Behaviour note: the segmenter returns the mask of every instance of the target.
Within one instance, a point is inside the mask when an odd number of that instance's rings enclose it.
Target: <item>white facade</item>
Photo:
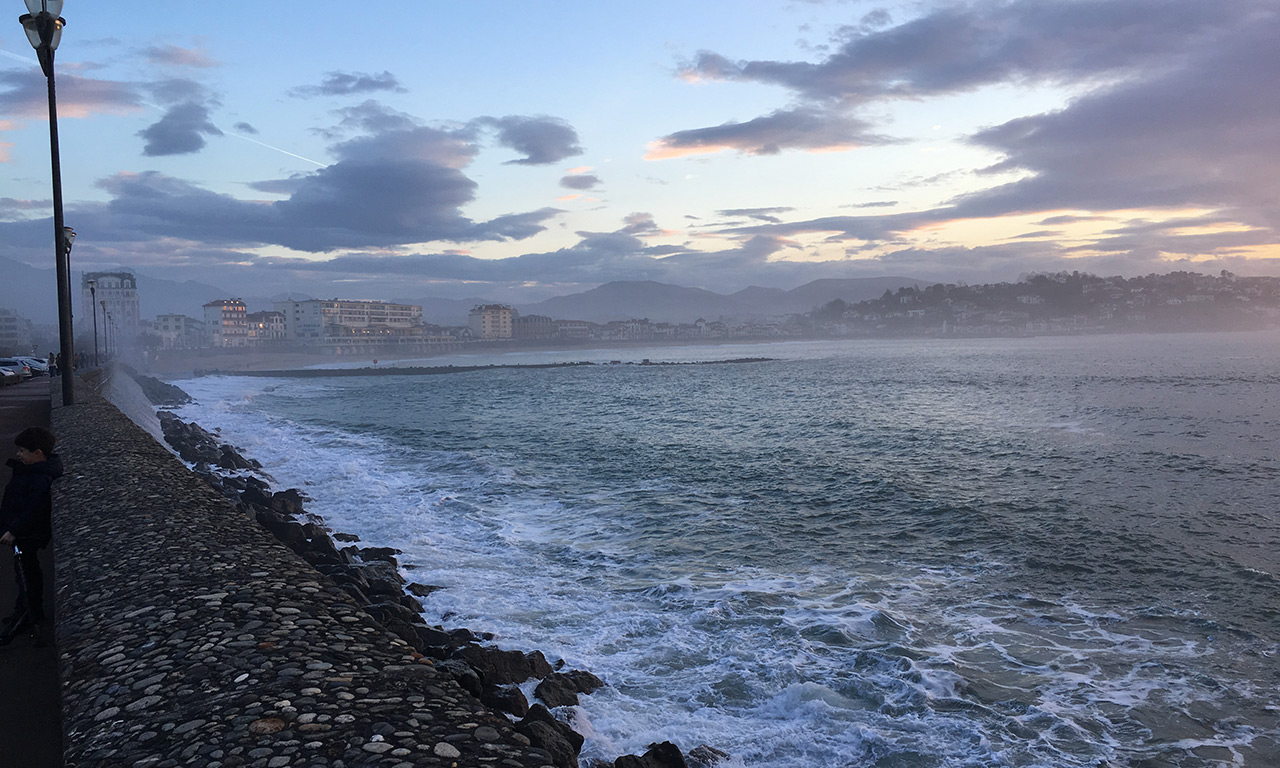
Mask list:
[[[205,346],[204,326],[201,321],[182,314],[167,314],[157,316],[152,326],[152,330],[160,337],[163,347],[167,349],[174,348],[181,349]]]
[[[236,298],[209,302],[203,306],[206,338],[211,347],[242,347],[248,345],[247,308],[243,301]]]
[[[82,279],[82,298],[79,318],[75,320],[77,332],[92,332],[95,320],[100,333],[106,333],[108,324],[114,339],[118,339],[121,343],[129,344],[137,337],[140,320],[140,306],[135,275],[124,272],[94,272],[85,274]]]
[[[476,338],[488,340],[497,339],[509,339],[513,337],[513,320],[519,315],[511,306],[496,304],[489,305],[478,305],[469,312],[468,325]]]
[[[274,302],[275,310],[283,314],[285,338],[306,343],[331,344],[352,341],[372,342],[379,341],[394,342],[405,337],[420,337],[422,332],[422,306],[383,302],[330,299],[326,300],[290,301]]]

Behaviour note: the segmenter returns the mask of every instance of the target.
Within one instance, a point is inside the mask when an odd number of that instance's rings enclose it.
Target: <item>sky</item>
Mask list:
[[[67,1],[56,75],[65,219],[75,229],[74,270],[133,269],[154,277],[205,282],[245,297],[295,293],[373,299],[429,297],[535,301],[617,280],[652,280],[728,293],[753,285],[789,289],[818,278],[903,276],[934,282],[999,282],[1059,269],[1127,276],[1182,270],[1280,276],[1280,6],[1272,0],[1047,0],[967,3],[794,0],[790,2],[421,2],[386,6],[324,0],[291,3]],[[16,17],[25,8],[14,0],[14,20],[0,39],[0,256],[48,269],[53,262],[47,84]]]

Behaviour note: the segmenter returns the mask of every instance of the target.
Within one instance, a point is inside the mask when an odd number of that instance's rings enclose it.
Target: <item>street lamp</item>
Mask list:
[[[88,280],[87,284],[91,293],[91,309],[93,313],[94,345],[95,354],[94,359],[94,364],[96,368],[100,365],[98,350],[99,349],[98,340],[97,308],[96,291],[97,280]],[[105,299],[103,303],[105,307]]]
[[[18,18],[37,55],[48,84],[49,117],[54,215],[55,255],[57,270],[62,387],[63,405],[74,405],[73,376],[65,375],[74,365],[69,264],[70,238],[64,229],[54,72],[54,52],[59,44],[65,21],[60,15],[64,0],[24,0],[29,12]]]

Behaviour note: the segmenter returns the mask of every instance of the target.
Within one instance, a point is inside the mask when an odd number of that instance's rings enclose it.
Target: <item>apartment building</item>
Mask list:
[[[478,305],[469,311],[468,326],[476,338],[484,340],[505,339],[513,338],[514,321],[518,316],[518,312],[508,305],[496,304]]]
[[[135,276],[127,272],[90,272],[83,275],[80,314],[76,321],[77,328],[88,330],[92,328],[95,321],[100,329],[105,329],[109,323],[113,334],[123,343],[129,344],[137,337],[140,320],[140,304]]]
[[[204,305],[204,324],[208,345],[215,347],[242,347],[248,345],[247,307],[241,299],[225,299],[212,301]]]

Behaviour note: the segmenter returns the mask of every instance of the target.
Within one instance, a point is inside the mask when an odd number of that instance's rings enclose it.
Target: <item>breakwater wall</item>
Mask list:
[[[78,405],[54,409],[51,419],[68,472],[55,487],[56,634],[62,683],[66,766],[180,766],[278,768],[308,766],[500,766],[540,768],[557,764],[548,752],[532,745],[511,720],[486,708],[447,673],[372,618],[349,595],[242,513],[103,397],[80,388]]]

